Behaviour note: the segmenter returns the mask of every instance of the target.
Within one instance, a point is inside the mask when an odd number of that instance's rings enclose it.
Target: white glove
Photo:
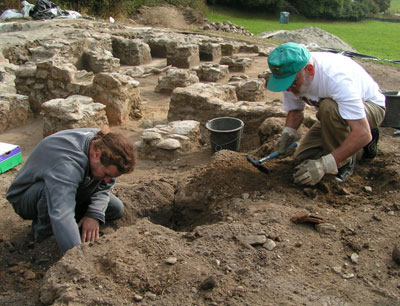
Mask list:
[[[280,138],[278,142],[277,148],[279,152],[280,155],[286,152],[286,151],[288,147],[291,143],[300,139],[300,135],[297,130],[289,127],[285,127],[282,132],[282,136]],[[292,153],[295,151],[293,150],[292,149],[293,152]]]
[[[305,185],[314,185],[318,183],[323,177],[326,173],[333,174],[337,174],[338,171],[335,159],[332,154],[329,154],[324,156],[317,160],[308,160],[299,165],[294,169],[298,170],[294,173],[294,182],[298,184]]]

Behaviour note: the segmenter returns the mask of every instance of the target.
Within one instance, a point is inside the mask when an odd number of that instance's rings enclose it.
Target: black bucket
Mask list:
[[[239,119],[230,117],[220,117],[209,120],[206,124],[206,128],[210,131],[210,140],[212,152],[214,153],[223,149],[227,150],[238,151],[240,146],[240,143],[242,132],[244,125],[243,121]]]
[[[383,92],[386,98],[386,110],[384,119],[381,125],[383,127],[387,127],[400,128],[400,95],[398,91],[389,91],[387,92]]]

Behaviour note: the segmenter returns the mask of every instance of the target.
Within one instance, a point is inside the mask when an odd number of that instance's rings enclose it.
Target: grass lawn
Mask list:
[[[211,7],[206,16],[210,21],[217,22],[229,21],[243,27],[254,34],[258,34],[266,31],[279,30],[292,30],[310,26],[318,27],[332,34],[337,36],[355,49],[360,53],[384,59],[400,60],[400,54],[399,50],[400,42],[400,23],[384,22],[371,20],[367,20],[358,22],[347,22],[308,20],[304,18],[293,16],[289,16],[289,24],[280,24],[279,19],[279,14],[271,15],[256,13],[253,14],[234,10]],[[400,5],[400,0],[391,1],[396,2]]]
[[[391,0],[389,11],[389,12],[394,13],[400,13],[400,0]]]

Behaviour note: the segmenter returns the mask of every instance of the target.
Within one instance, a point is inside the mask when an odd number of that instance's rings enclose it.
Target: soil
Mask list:
[[[257,134],[246,135],[240,152],[222,151],[212,154],[209,146],[205,145],[197,152],[185,155],[171,161],[139,159],[135,172],[120,177],[113,192],[125,202],[126,210],[124,217],[115,223],[101,227],[101,237],[96,242],[82,245],[61,255],[53,237],[39,243],[33,242],[30,222],[20,218],[5,199],[6,190],[22,165],[0,175],[0,280],[0,305],[129,305],[133,304],[146,305],[400,305],[400,270],[398,254],[392,251],[400,244],[400,155],[399,151],[400,139],[394,136],[395,128],[382,127],[378,155],[372,162],[358,164],[353,175],[342,186],[329,177],[313,188],[306,188],[293,184],[292,177],[294,163],[291,158],[274,159],[264,163],[270,174],[261,173],[246,160],[246,155],[258,151]],[[155,123],[166,122],[170,96],[153,92],[159,76],[152,75],[140,80],[140,89],[143,102],[143,119],[111,129],[125,134],[134,141],[138,140],[144,121],[149,120]],[[42,137],[42,120],[39,116],[31,124],[0,133],[0,142],[20,144],[24,161]],[[397,90],[400,83],[400,67],[359,61],[385,91]],[[253,57],[255,62],[245,74],[255,78],[266,65],[266,57],[245,54]],[[313,222],[295,223],[293,218],[300,215],[313,215],[319,224]],[[165,65],[165,59],[154,59],[150,65],[159,66]],[[268,97],[282,98],[278,94],[267,92]]]

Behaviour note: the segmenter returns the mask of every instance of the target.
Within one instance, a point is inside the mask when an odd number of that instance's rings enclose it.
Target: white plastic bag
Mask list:
[[[23,6],[22,11],[23,15],[25,18],[29,17],[29,12],[33,9],[34,5],[29,3],[30,2],[24,1],[22,3]]]
[[[25,16],[17,10],[15,9],[9,9],[5,11],[0,15],[0,20],[5,20],[9,19],[22,18]]]
[[[67,10],[65,11],[69,14],[66,14],[58,17],[60,18],[73,19],[80,18],[83,16],[78,12],[70,10]]]

